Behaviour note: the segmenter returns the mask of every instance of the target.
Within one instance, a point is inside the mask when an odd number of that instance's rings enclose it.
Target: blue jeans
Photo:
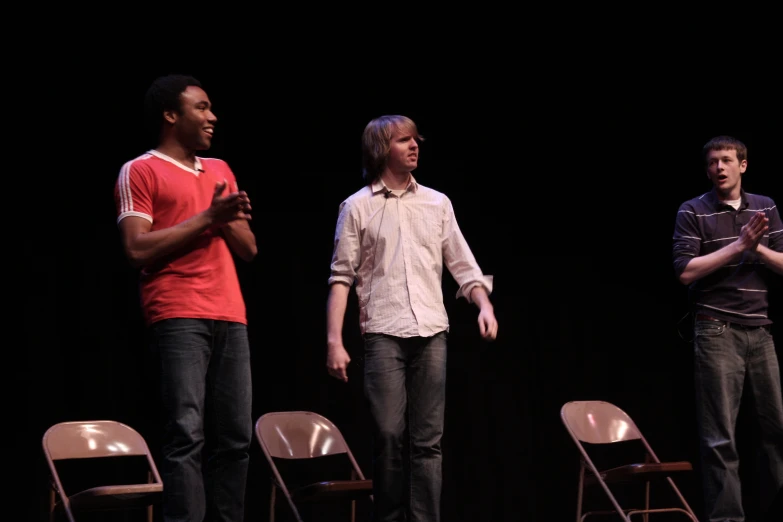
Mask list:
[[[735,429],[744,386],[752,394],[761,435],[760,446],[767,458],[775,492],[783,487],[783,395],[781,391],[780,371],[772,335],[767,328],[742,329],[719,321],[696,321],[694,339],[696,408],[703,468],[703,482],[706,518],[710,522],[743,522],[745,518],[742,502]]]
[[[161,406],[164,419],[160,471],[164,486],[163,517],[166,522],[243,521],[246,481],[252,432],[251,406],[252,400],[249,342],[245,325],[231,322],[195,319],[168,319],[151,325],[152,345],[160,364]],[[206,462],[202,467],[202,453]]]
[[[378,522],[439,522],[442,481],[442,464],[441,441],[444,426],[445,406],[447,335],[443,332],[428,338],[401,338],[379,334],[366,334],[364,338],[365,350],[364,389],[373,422],[373,454],[374,520]]]

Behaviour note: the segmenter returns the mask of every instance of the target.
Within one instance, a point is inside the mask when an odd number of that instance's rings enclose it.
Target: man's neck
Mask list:
[[[730,201],[735,201],[741,199],[741,190],[742,189],[738,188],[728,193],[722,192],[716,189],[716,194],[719,201],[726,203]]]
[[[164,141],[157,146],[155,150],[191,168],[195,168],[196,156],[195,151],[186,148],[177,142],[168,141]]]
[[[380,178],[387,187],[393,190],[397,190],[406,189],[410,183],[411,173],[409,172],[396,173],[388,170],[386,170]]]

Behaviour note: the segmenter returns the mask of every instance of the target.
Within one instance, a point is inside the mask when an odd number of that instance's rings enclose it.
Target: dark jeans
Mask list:
[[[738,456],[735,431],[744,385],[753,396],[761,437],[760,446],[767,458],[774,489],[778,490],[783,487],[783,396],[781,391],[780,372],[772,336],[767,328],[741,329],[719,321],[696,321],[694,338],[696,407],[702,457],[705,510],[708,522],[743,522],[745,517],[742,503]]]
[[[379,522],[439,522],[442,480],[441,438],[444,433],[447,335],[442,332],[430,338],[401,338],[378,334],[365,334],[365,365],[364,388],[373,421],[373,453],[374,521]]]
[[[152,325],[152,346],[160,363],[161,405],[164,421],[160,471],[164,486],[163,516],[166,522],[243,521],[246,480],[252,432],[250,354],[246,325],[223,321],[190,319],[169,319]],[[205,463],[202,467],[202,449]]]

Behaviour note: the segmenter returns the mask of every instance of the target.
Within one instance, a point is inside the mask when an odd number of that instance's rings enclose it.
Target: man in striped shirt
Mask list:
[[[441,439],[444,423],[448,318],[444,307],[441,282],[444,264],[459,286],[457,297],[464,297],[479,308],[478,325],[482,337],[494,341],[498,327],[489,295],[492,290],[492,277],[483,275],[458,226],[450,200],[444,194],[419,184],[411,173],[418,165],[420,136],[413,120],[397,115],[377,117],[366,126],[362,139],[364,174],[367,185],[341,203],[336,228],[327,307],[327,372],[345,382],[350,358],[341,338],[349,289],[355,282],[365,354],[364,389],[373,422],[374,446],[373,451],[374,521],[438,522],[440,518],[441,482]],[[404,441],[409,444],[408,455],[403,454]]]
[[[703,150],[707,176],[713,184],[712,190],[681,205],[676,218],[673,242],[673,261],[676,274],[682,283],[688,285],[694,321],[694,372],[706,521],[739,522],[745,520],[741,489],[735,428],[743,390],[751,393],[760,427],[761,445],[768,456],[773,492],[780,492],[783,487],[783,397],[781,393],[780,369],[770,328],[771,321],[768,315],[768,291],[770,280],[783,274],[783,227],[779,211],[771,198],[745,192],[740,185],[748,164],[746,145],[733,137],[720,136],[708,141]]]

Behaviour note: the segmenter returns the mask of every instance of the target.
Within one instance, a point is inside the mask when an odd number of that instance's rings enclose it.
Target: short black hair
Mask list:
[[[160,137],[161,125],[163,121],[163,113],[170,110],[179,111],[181,107],[180,95],[190,86],[202,87],[201,82],[192,76],[180,74],[169,74],[155,79],[147,90],[144,101],[144,122],[146,132],[150,140],[156,144]]]

